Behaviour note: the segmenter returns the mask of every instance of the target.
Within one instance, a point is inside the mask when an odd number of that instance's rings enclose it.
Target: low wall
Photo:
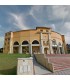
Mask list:
[[[31,57],[29,58],[18,58],[17,71],[17,75],[33,75],[34,74],[33,67],[33,58]]]
[[[53,64],[49,63],[49,59],[44,57],[46,56],[43,54],[35,54],[35,56],[38,62],[39,63],[46,68],[51,71],[54,72],[53,68]]]

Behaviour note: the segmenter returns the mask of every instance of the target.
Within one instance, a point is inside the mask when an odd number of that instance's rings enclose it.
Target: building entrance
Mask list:
[[[34,54],[35,53],[39,53],[40,51],[40,47],[38,46],[32,46],[32,53]]]
[[[19,53],[19,47],[13,47],[13,52],[15,53]]]
[[[57,47],[52,47],[53,49],[53,53],[56,54],[57,54]]]
[[[47,54],[47,52],[48,48],[44,48],[44,53]]]

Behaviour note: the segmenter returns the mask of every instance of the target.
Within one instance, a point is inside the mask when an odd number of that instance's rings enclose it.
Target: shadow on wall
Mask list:
[[[17,73],[17,66],[14,67],[10,69],[2,70],[0,70],[0,75],[16,75]]]

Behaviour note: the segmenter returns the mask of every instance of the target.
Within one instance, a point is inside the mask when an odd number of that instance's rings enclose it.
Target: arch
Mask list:
[[[15,40],[14,45],[18,45],[20,44],[16,41]]]
[[[22,45],[26,45],[29,44],[28,41],[24,41],[23,40]]]
[[[35,40],[31,43],[34,44],[38,44],[40,43],[36,40]]]
[[[55,39],[53,39],[52,42],[53,45],[56,45],[57,44]]]

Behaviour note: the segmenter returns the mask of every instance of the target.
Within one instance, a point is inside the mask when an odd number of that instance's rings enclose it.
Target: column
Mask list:
[[[62,53],[65,54],[64,46],[62,44]]]
[[[60,48],[57,44],[57,53],[60,54]]]
[[[13,54],[13,47],[14,46],[10,45],[10,54]]]
[[[32,57],[32,44],[29,44],[29,52],[31,55]]]
[[[19,53],[22,54],[22,45],[19,45]]]
[[[13,54],[13,32],[11,32],[10,37],[10,48],[9,53],[12,54]]]
[[[50,31],[48,34],[49,46],[49,50],[50,54],[53,54],[52,45],[51,37],[50,33],[51,35]]]
[[[43,42],[42,31],[40,34],[40,53],[43,53],[44,55],[44,51]]]

